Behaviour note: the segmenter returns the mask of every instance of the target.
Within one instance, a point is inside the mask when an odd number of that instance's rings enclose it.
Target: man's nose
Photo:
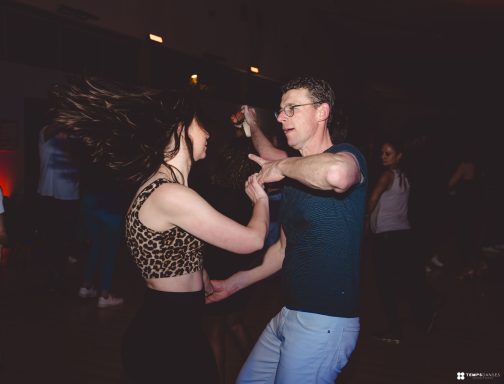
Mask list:
[[[278,115],[277,117],[277,121],[281,123],[287,119],[287,117],[285,113],[286,112],[282,110]]]

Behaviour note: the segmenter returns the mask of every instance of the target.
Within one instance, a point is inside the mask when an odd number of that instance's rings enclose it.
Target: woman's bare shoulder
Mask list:
[[[201,205],[206,203],[202,197],[195,191],[189,187],[178,183],[164,183],[155,190],[149,198],[151,205],[163,211],[172,213],[191,210],[192,208],[201,207]]]

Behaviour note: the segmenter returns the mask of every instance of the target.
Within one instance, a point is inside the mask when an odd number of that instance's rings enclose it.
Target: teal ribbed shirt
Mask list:
[[[349,144],[337,144],[325,151],[330,153],[351,152],[358,161],[364,182],[354,186],[344,194],[339,194],[332,191],[322,191],[311,189],[291,179],[286,182],[280,214],[280,220],[287,239],[286,252],[282,270],[282,277],[287,301],[286,306],[290,309],[340,317],[358,317],[360,254],[365,211],[368,173],[364,157],[358,149]]]

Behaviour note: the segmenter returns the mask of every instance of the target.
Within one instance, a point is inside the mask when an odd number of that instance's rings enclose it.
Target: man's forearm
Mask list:
[[[264,134],[260,128],[255,121],[249,122],[251,129],[251,136],[254,147],[262,158],[270,161],[282,159],[288,157],[286,152],[275,147],[271,142]]]
[[[279,241],[269,248],[264,256],[263,263],[257,267],[249,270],[238,272],[229,278],[228,281],[230,288],[232,294],[272,275],[281,269],[286,250],[281,246],[281,242]]]
[[[346,157],[336,154],[325,153],[321,154],[302,157],[294,157],[281,160],[276,164],[283,176],[294,179],[311,188],[322,190],[345,190],[355,183],[355,178],[351,173],[355,171],[350,168]]]

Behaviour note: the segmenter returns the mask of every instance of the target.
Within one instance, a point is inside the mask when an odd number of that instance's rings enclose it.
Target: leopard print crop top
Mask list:
[[[146,187],[136,196],[129,209],[126,216],[126,242],[130,252],[142,274],[142,278],[149,279],[171,277],[183,275],[202,270],[203,266],[202,253],[203,242],[179,227],[174,227],[166,231],[161,232],[153,230],[145,226],[139,219],[139,210],[151,193],[161,185],[172,181],[165,179],[157,179]]]

